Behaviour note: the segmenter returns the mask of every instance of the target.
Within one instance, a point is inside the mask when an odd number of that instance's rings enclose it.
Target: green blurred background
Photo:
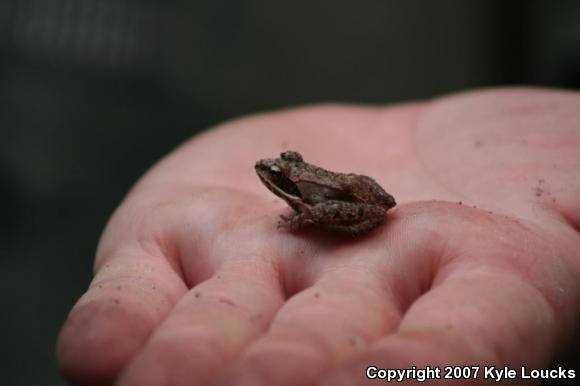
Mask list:
[[[366,0],[303,1],[279,2],[261,0],[215,1],[139,0],[0,0],[0,267],[3,310],[0,319],[2,385],[64,385],[54,364],[53,346],[60,324],[91,278],[92,258],[99,235],[108,217],[133,183],[150,165],[188,137],[216,123],[246,113],[321,101],[340,101],[362,103],[388,103],[423,98],[470,88],[503,84],[529,84],[580,89],[580,1],[530,1],[474,0],[470,1]]]

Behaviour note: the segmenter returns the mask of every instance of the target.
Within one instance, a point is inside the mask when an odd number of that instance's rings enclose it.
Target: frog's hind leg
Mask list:
[[[323,228],[340,233],[346,233],[354,236],[366,233],[376,227],[384,221],[387,215],[386,210],[379,205],[334,200],[330,200],[311,207],[308,214],[309,218],[313,220],[315,224]]]
[[[292,231],[297,231],[309,227],[315,223],[310,217],[307,213],[295,213],[290,216],[280,215],[281,221],[278,222],[278,228],[283,228],[288,229]]]
[[[344,225],[332,226],[328,228],[330,230],[334,232],[354,236],[356,236],[368,233],[382,223],[383,220],[378,219],[374,218],[375,219],[370,219],[356,224],[350,225]]]
[[[368,232],[383,222],[387,215],[386,210],[379,206],[370,204],[348,202],[336,200],[330,200],[311,206],[303,205],[302,211],[291,216],[281,216],[282,221],[279,221],[278,228],[286,228],[292,231],[297,231],[312,226],[340,233],[349,234],[354,236]]]

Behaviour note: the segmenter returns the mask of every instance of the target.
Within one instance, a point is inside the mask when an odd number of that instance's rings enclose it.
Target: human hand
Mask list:
[[[385,368],[489,364],[514,367],[546,368],[578,323],[580,292],[580,95],[568,92],[519,89],[466,93],[434,101],[385,108],[341,106],[317,106],[248,117],[224,124],[190,141],[161,161],[135,186],[113,216],[100,241],[95,262],[95,276],[89,288],[74,307],[61,332],[56,352],[63,375],[76,384],[163,385],[348,385],[378,382],[364,378],[367,365]],[[266,190],[253,172],[254,162],[289,149],[300,150],[306,161],[335,171],[365,174],[377,180],[398,202],[382,227],[359,239],[333,237],[313,232],[294,234],[276,229],[278,215],[287,211],[287,205]]]

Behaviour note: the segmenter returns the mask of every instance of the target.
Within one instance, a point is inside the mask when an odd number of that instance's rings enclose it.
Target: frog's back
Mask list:
[[[364,175],[353,175],[351,176],[356,176],[360,182],[352,185],[352,194],[354,195],[364,202],[369,203],[374,203],[388,209],[393,208],[396,204],[393,196],[388,193],[372,178]]]
[[[318,185],[337,190],[342,190],[344,185],[346,174],[332,172],[317,166],[305,163],[304,168],[291,170],[288,176],[289,179],[296,184],[303,182],[307,182]]]

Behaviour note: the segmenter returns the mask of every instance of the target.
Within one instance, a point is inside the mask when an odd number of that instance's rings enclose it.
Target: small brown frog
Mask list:
[[[281,153],[280,158],[260,160],[256,162],[255,169],[260,179],[269,190],[284,200],[297,212],[289,217],[281,215],[282,220],[278,226],[295,231],[311,226],[337,232],[350,234],[354,236],[366,233],[375,228],[385,220],[388,210],[396,205],[394,198],[382,189],[380,185],[371,178],[363,175],[338,173],[332,172],[311,164],[304,162],[301,154],[295,151],[288,151]]]

